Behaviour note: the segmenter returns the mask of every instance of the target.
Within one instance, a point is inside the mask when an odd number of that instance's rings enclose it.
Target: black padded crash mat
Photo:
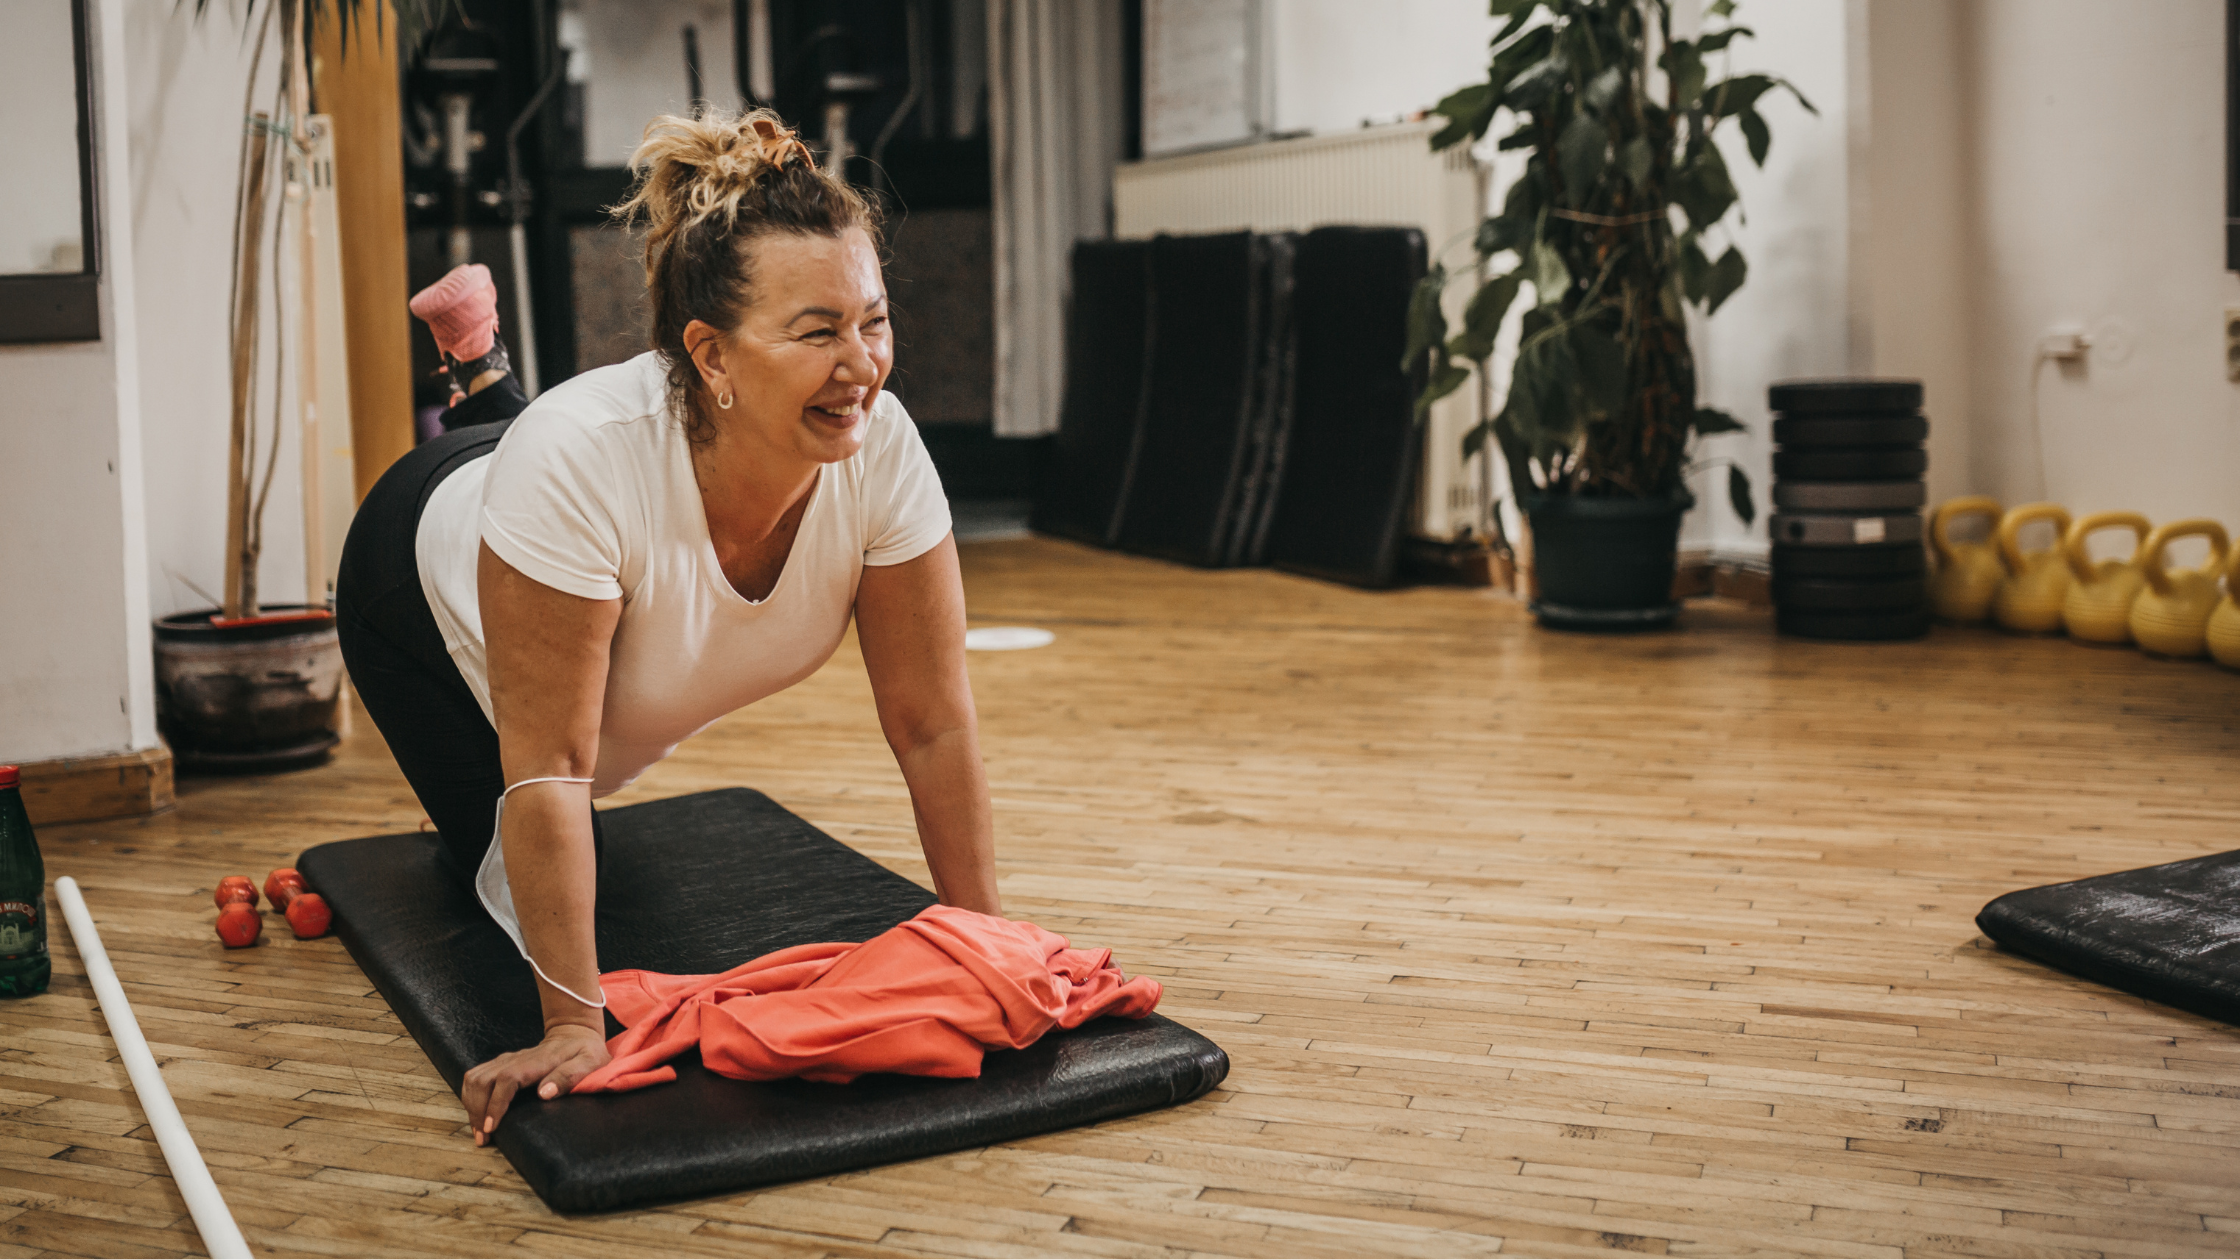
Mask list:
[[[1149,304],[1148,241],[1084,241],[1074,245],[1066,349],[1066,385],[1046,476],[1029,522],[1034,530],[1108,547],[1116,544],[1142,437],[1147,363],[1152,314]]]
[[[1295,288],[1293,267],[1299,238],[1295,233],[1274,233],[1260,237],[1265,258],[1261,278],[1260,328],[1246,448],[1225,544],[1226,564],[1257,565],[1265,562],[1267,536],[1290,439],[1296,368],[1296,340],[1292,311]]]
[[[1421,436],[1413,411],[1422,373],[1403,368],[1407,312],[1415,284],[1426,271],[1426,248],[1422,233],[1412,228],[1323,227],[1301,237],[1295,255],[1292,315],[1297,333],[1292,426],[1266,549],[1267,561],[1279,567],[1370,588],[1394,581],[1405,514],[1416,479]]]
[[[2009,893],[1990,902],[1977,916],[1978,928],[2000,945],[2090,980],[2228,1023],[2240,1024],[2240,850]]]
[[[848,1085],[740,1082],[710,1073],[693,1056],[677,1061],[679,1080],[629,1093],[542,1100],[517,1095],[496,1134],[497,1144],[532,1188],[555,1210],[581,1212],[708,1195],[994,1143],[1187,1101],[1221,1082],[1229,1066],[1223,1050],[1193,1031],[1155,1014],[1143,1020],[1108,1018],[1049,1035],[1025,1050],[989,1052],[976,1081],[871,1074]],[[604,840],[596,931],[602,970],[641,968],[673,973],[713,973],[780,948],[815,942],[867,940],[934,903],[928,892],[844,846],[757,792],[731,788],[602,811]],[[470,1066],[539,1040],[541,1021],[531,971],[451,866],[433,833],[327,843],[305,852],[297,866],[334,909],[334,930],[454,1091]]]
[[[1240,484],[1255,427],[1255,391],[1264,350],[1261,331],[1268,246],[1265,238],[1248,232],[1190,236],[1159,236],[1150,243],[1150,266],[1153,320],[1141,447],[1120,524],[1119,545],[1125,550],[1215,567],[1229,562]]]

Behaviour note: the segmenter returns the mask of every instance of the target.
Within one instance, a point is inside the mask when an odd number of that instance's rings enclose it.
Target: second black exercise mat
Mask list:
[[[1978,928],[2000,945],[2090,980],[2232,1024],[2240,1024],[2240,850],[2008,893],[1987,904],[1977,917]]]
[[[1140,448],[1120,521],[1117,543],[1124,549],[1211,567],[1228,563],[1242,477],[1255,428],[1255,389],[1263,353],[1261,322],[1266,293],[1267,239],[1248,232],[1192,236],[1159,236],[1150,243],[1152,318]]]
[[[600,1211],[811,1177],[1023,1137],[1186,1101],[1219,1084],[1229,1063],[1218,1045],[1155,1014],[1144,1020],[1105,1019],[1047,1036],[1027,1050],[990,1052],[976,1081],[873,1075],[847,1085],[740,1082],[709,1073],[692,1057],[678,1061],[679,1080],[629,1093],[542,1100],[518,1095],[498,1129],[496,1144],[544,1201],[558,1211]],[[601,968],[708,974],[794,944],[867,940],[933,904],[929,893],[842,845],[757,792],[733,788],[602,811],[604,838],[597,931]],[[334,909],[337,934],[454,1091],[471,1065],[539,1040],[541,1022],[530,968],[451,869],[434,834],[410,834],[324,844],[303,854],[298,867]]]
[[[1421,375],[1402,366],[1408,304],[1427,263],[1423,234],[1408,228],[1324,227],[1301,237],[1294,262],[1293,311],[1297,361],[1291,437],[1268,540],[1267,560],[1280,567],[1356,585],[1381,588],[1394,580],[1405,513],[1417,472],[1420,432],[1412,410]]]

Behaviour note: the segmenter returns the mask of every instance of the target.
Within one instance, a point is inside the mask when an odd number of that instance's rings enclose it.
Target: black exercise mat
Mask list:
[[[1394,580],[1405,513],[1415,483],[1421,435],[1412,410],[1422,373],[1402,368],[1408,304],[1427,263],[1423,234],[1408,228],[1324,227],[1301,237],[1294,263],[1293,317],[1297,336],[1292,429],[1267,545],[1267,560],[1279,567],[1360,586],[1387,587]]]
[[[1268,248],[1266,239],[1248,231],[1194,236],[1159,236],[1150,243],[1150,269],[1153,318],[1141,444],[1119,528],[1120,548],[1209,567],[1228,563],[1239,488],[1254,422],[1254,387],[1259,377],[1262,311]]]
[[[1051,448],[1049,469],[1029,521],[1034,530],[1108,547],[1115,545],[1142,435],[1147,360],[1152,314],[1149,306],[1148,241],[1085,241],[1075,245],[1071,263],[1072,283],[1066,347],[1066,381],[1059,427]]]
[[[1978,927],[1998,944],[2084,978],[2228,1023],[2240,1024],[2240,850],[2013,892],[1991,901],[1977,916]]]
[[[557,1211],[594,1211],[715,1194],[994,1143],[1178,1103],[1205,1093],[1224,1078],[1229,1063],[1218,1045],[1157,1014],[1142,1021],[1110,1017],[1049,1035],[1025,1050],[990,1052],[976,1081],[872,1074],[847,1085],[739,1082],[708,1072],[693,1055],[676,1062],[679,1080],[628,1093],[541,1100],[517,1095],[495,1140],[529,1185]],[[780,948],[815,942],[866,940],[932,905],[931,894],[842,845],[756,791],[734,788],[601,811],[604,839],[597,930],[601,969],[643,968],[673,973],[713,973]],[[411,834],[322,844],[301,856],[297,866],[334,909],[337,934],[454,1091],[470,1066],[540,1039],[541,1020],[530,968],[451,866],[434,834]]]
[[[1264,235],[1260,332],[1246,449],[1225,545],[1227,563],[1234,565],[1264,564],[1269,526],[1280,487],[1292,424],[1296,362],[1296,342],[1293,319],[1294,269],[1298,238],[1294,232]]]

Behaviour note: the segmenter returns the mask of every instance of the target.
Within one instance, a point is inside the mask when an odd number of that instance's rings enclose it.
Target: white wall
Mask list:
[[[2101,0],[1971,0],[1964,17],[1972,203],[1974,315],[1970,488],[2013,502],[2051,496],[2078,512],[2126,507],[2160,520],[2204,514],[2240,527],[2240,389],[2224,380],[2222,308],[2240,301],[2240,282],[2223,268],[2224,13],[2217,0],[2170,0],[2139,8]],[[2099,341],[2080,372],[2042,367],[2033,422],[2029,372],[2039,336],[2062,323],[2095,331]],[[2119,337],[2132,343],[2128,359],[2111,349]],[[2044,440],[2044,478],[2037,467],[2038,433]]]
[[[21,762],[151,747],[155,742],[142,506],[139,394],[135,340],[134,244],[129,227],[130,169],[118,135],[127,112],[122,0],[97,0],[90,15],[98,91],[95,132],[102,200],[101,341],[52,345],[0,346],[0,397],[5,399],[9,448],[0,472],[0,589],[9,592],[6,617],[0,619],[0,760]]]
[[[1268,28],[1265,45],[1272,85],[1272,130],[1280,134],[1304,131],[1319,133],[1357,128],[1367,122],[1388,123],[1429,108],[1453,90],[1484,78],[1489,57],[1489,42],[1498,28],[1482,0],[1384,0],[1367,6],[1356,0],[1262,0]]]
[[[1763,384],[1783,376],[1842,371],[1924,379],[1931,421],[1930,500],[1988,492],[2011,504],[2050,497],[2077,513],[2131,507],[2157,520],[2204,514],[2240,526],[2240,391],[2224,379],[2222,313],[2240,294],[2223,260],[2224,11],[2215,0],[2168,0],[2145,9],[2097,0],[1841,0],[1746,4],[1738,16],[1764,37],[1745,58],[1797,80],[1823,109],[1817,125],[1782,107],[1769,171],[1737,180],[1750,221],[1738,234],[1753,267],[1750,282],[1697,340],[1707,398],[1755,422],[1764,416]],[[2041,337],[2059,328],[2083,329],[2097,340],[2082,366],[2034,365]],[[1764,533],[1717,516],[1690,529],[1724,549],[1762,548]],[[1764,432],[1725,441],[1765,484],[1769,459]]]
[[[138,273],[143,429],[151,474],[147,486],[149,598],[157,616],[212,606],[195,588],[221,595],[225,563],[226,468],[230,423],[229,292],[232,222],[244,88],[251,58],[235,7],[213,4],[198,24],[190,8],[165,0],[125,0],[131,81],[130,131],[133,184],[132,227],[143,263]],[[291,372],[281,396],[282,445],[265,519],[259,590],[262,604],[303,600],[300,422]],[[258,397],[263,431],[272,432],[272,297],[268,286]],[[296,250],[281,251],[289,358],[299,353],[293,287]],[[277,84],[279,43],[276,35],[263,63],[254,105],[270,110]]]
[[[1749,426],[1749,432],[1705,441],[1700,452],[1704,464],[1733,459],[1751,475],[1758,509],[1755,525],[1745,527],[1728,504],[1725,469],[1711,466],[1691,479],[1699,504],[1683,523],[1682,546],[1744,552],[1763,549],[1770,504],[1770,417],[1766,403],[1767,384],[1781,379],[1845,374],[1851,367],[1848,215],[1852,191],[1846,167],[1855,109],[1848,97],[1845,0],[1762,0],[1741,5],[1735,20],[1757,31],[1756,39],[1738,39],[1712,67],[1712,76],[1769,71],[1792,81],[1819,112],[1813,116],[1783,92],[1760,102],[1773,139],[1765,168],[1755,167],[1734,124],[1717,134],[1742,205],[1705,246],[1714,258],[1731,242],[1749,263],[1748,281],[1710,319],[1690,318],[1701,402],[1728,411]]]

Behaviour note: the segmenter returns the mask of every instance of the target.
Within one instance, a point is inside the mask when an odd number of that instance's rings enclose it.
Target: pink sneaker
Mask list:
[[[481,264],[469,264],[454,268],[444,278],[417,293],[409,302],[410,313],[428,324],[441,352],[449,359],[465,362],[480,358],[490,350],[497,330],[497,293],[488,268]]]
[[[480,263],[458,266],[409,300],[410,313],[427,323],[452,378],[454,406],[467,392],[472,381],[485,372],[511,370],[504,344],[498,339],[497,293],[488,268]]]

